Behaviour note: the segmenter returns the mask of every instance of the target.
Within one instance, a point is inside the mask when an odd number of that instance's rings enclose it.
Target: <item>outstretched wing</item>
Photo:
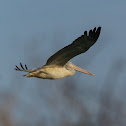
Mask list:
[[[16,66],[15,70],[19,71],[30,72],[34,72],[40,69],[42,68],[40,68],[28,69],[26,63],[25,65],[25,69],[22,64],[23,63],[20,63],[21,69],[16,65],[14,66]]]
[[[84,35],[83,35],[75,40],[74,42],[60,50],[49,58],[47,61],[46,65],[57,65],[62,66],[66,64],[70,59],[80,54],[85,52],[96,42],[99,37],[101,29],[101,27],[98,27],[96,31],[96,26],[94,29],[89,31],[89,35],[87,35],[87,31],[84,32]]]

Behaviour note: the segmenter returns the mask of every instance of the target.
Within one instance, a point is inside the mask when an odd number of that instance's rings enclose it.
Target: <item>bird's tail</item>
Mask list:
[[[28,74],[22,76],[27,77],[33,77],[32,73],[28,73]]]

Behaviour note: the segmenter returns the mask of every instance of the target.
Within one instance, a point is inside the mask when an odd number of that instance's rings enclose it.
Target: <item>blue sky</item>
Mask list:
[[[34,89],[36,84],[39,83],[43,84],[48,83],[56,84],[61,83],[67,79],[65,78],[58,80],[51,81],[49,80],[43,80],[41,79],[37,80],[36,78],[28,79],[21,76],[25,73],[14,71],[14,66],[19,64],[21,62],[28,65],[29,68],[39,67],[45,64],[47,59],[53,54],[60,49],[69,44],[78,37],[82,35],[85,30],[89,30],[99,26],[102,28],[100,37],[94,46],[89,49],[86,53],[76,57],[72,61],[73,63],[95,74],[97,76],[93,77],[77,73],[72,77],[66,78],[69,79],[74,78],[77,82],[79,86],[79,89],[83,87],[83,82],[87,81],[90,89],[94,87],[96,91],[100,89],[101,85],[99,84],[103,83],[112,66],[118,61],[126,62],[126,44],[125,39],[126,33],[125,28],[126,30],[126,1],[122,0],[121,1],[115,0],[76,0],[53,0],[55,1],[47,0],[5,0],[1,0],[0,3],[0,58],[1,56],[0,65],[0,92],[6,92],[15,88],[15,93],[19,89],[21,85],[17,84],[18,82],[23,83],[22,91],[20,93],[22,99],[30,99],[26,97],[28,90]],[[121,72],[120,70],[120,96],[124,96],[124,87],[126,72],[125,66]],[[51,85],[49,85],[44,89],[41,90],[46,93]],[[12,82],[14,84],[12,87]],[[44,84],[41,88],[45,86]],[[29,95],[30,98],[30,92]]]

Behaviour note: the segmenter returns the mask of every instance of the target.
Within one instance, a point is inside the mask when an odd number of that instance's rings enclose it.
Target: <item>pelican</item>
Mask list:
[[[96,42],[99,37],[101,29],[101,27],[98,27],[96,30],[96,26],[94,29],[89,31],[89,33],[88,35],[86,30],[84,33],[85,34],[81,36],[75,40],[69,45],[63,48],[50,57],[47,61],[46,64],[39,68],[32,69],[28,69],[26,63],[24,68],[20,62],[21,69],[17,66],[16,65],[15,70],[20,71],[29,72],[23,76],[29,77],[35,77],[45,79],[57,79],[62,78],[67,76],[71,76],[74,75],[75,71],[78,71],[87,74],[95,76],[95,75],[75,65],[70,62],[69,61],[69,60],[78,55],[82,53],[84,53]]]

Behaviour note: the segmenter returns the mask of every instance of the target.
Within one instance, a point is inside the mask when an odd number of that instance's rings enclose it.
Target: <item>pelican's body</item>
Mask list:
[[[77,39],[71,44],[58,51],[58,52],[53,55],[48,59],[46,64],[43,66],[39,68],[31,69],[27,69],[27,67],[25,64],[25,70],[21,63],[20,64],[21,68],[22,66],[22,70],[17,67],[16,65],[16,70],[28,72],[30,72],[24,76],[31,77],[35,77],[45,79],[57,79],[62,78],[67,76],[71,76],[75,73],[75,69],[76,70],[83,73],[89,74],[94,76],[95,75],[91,73],[77,66],[68,61],[75,56],[85,52],[96,42],[100,34],[101,27],[99,27],[96,32],[96,28],[93,29],[93,32],[91,29],[88,36],[87,33],[87,31],[84,32],[84,35],[83,35]]]
[[[29,73],[25,76],[30,77],[36,77],[44,79],[57,79],[62,78],[66,76],[72,76],[75,72],[75,70],[69,67],[70,63],[69,61],[64,67],[57,66],[53,65],[46,65],[42,66],[42,68],[41,69],[31,73]]]

